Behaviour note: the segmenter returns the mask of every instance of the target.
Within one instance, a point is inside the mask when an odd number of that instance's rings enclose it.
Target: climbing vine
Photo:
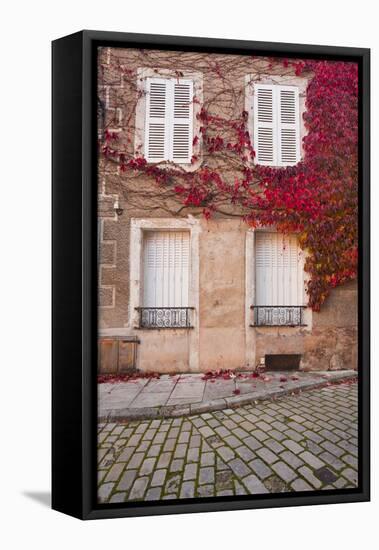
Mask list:
[[[204,94],[197,116],[198,128],[193,140],[194,150],[199,152],[192,157],[193,170],[189,171],[170,163],[149,164],[133,146],[135,111],[140,92],[135,85],[135,73],[125,60],[104,61],[99,67],[99,83],[111,65],[114,75],[122,74],[124,92],[129,94],[129,110],[122,126],[123,132],[117,131],[114,118],[104,122],[99,140],[100,153],[105,163],[116,163],[120,173],[118,180],[132,205],[137,196],[145,205],[151,200],[157,209],[173,202],[177,206],[169,212],[178,215],[187,209],[201,213],[207,218],[221,214],[241,217],[251,226],[275,226],[281,232],[298,232],[300,247],[307,251],[305,269],[309,276],[307,287],[310,307],[318,311],[331,289],[356,277],[358,254],[358,69],[356,64],[347,62],[307,61],[245,57],[239,57],[240,71],[251,75],[251,82],[259,81],[263,75],[272,74],[280,76],[306,77],[308,81],[303,119],[307,133],[303,140],[303,159],[296,166],[280,168],[263,167],[253,163],[255,153],[249,129],[249,117],[244,105],[245,89],[238,89],[235,84],[236,56],[219,56],[176,52],[166,59],[155,52],[137,51],[134,64],[165,68],[180,67],[184,71],[199,70],[212,76],[216,83],[214,94]],[[138,179],[155,183],[155,191],[148,185],[134,185]],[[114,114],[124,98],[119,96],[115,101]],[[200,99],[195,96],[194,101],[200,103]]]

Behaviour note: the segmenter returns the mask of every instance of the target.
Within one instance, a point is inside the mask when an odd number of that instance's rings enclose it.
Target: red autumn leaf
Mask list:
[[[233,394],[238,395],[241,393],[240,389],[235,389],[233,392]]]
[[[303,117],[306,133],[302,146],[304,153],[302,161],[296,165],[278,169],[257,165],[248,166],[248,159],[255,157],[248,126],[249,118],[247,111],[238,112],[237,105],[231,105],[233,116],[219,114],[213,107],[225,98],[229,100],[230,88],[221,64],[210,60],[208,69],[220,78],[220,88],[207,106],[202,105],[197,117],[201,125],[193,141],[194,147],[202,136],[204,146],[204,166],[195,172],[147,162],[142,156],[130,158],[130,153],[123,150],[124,134],[105,129],[99,140],[99,148],[106,161],[119,164],[121,176],[131,170],[151,178],[158,186],[165,185],[186,207],[201,207],[205,218],[209,217],[216,204],[229,202],[247,212],[243,219],[252,227],[274,225],[283,233],[298,232],[300,247],[308,252],[304,267],[308,275],[307,291],[309,308],[318,311],[332,289],[356,278],[358,261],[358,227],[356,214],[358,203],[358,97],[359,87],[357,63],[309,60],[294,61],[270,58],[267,66],[284,67],[283,72],[307,76],[306,107]],[[124,79],[132,78],[132,73],[123,67]],[[128,128],[126,141],[130,141]],[[199,100],[194,98],[193,103],[199,104]]]

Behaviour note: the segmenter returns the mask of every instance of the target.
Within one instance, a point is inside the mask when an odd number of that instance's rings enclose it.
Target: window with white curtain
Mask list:
[[[143,281],[143,308],[185,308],[189,306],[189,255],[190,233],[185,231],[146,231],[144,236]]]
[[[255,237],[255,324],[268,325],[297,325],[302,324],[302,309],[304,302],[304,282],[303,253],[299,247],[296,235],[287,235],[271,232],[256,232]]]

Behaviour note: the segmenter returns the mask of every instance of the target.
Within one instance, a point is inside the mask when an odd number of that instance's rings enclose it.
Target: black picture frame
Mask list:
[[[370,49],[322,46],[107,32],[85,30],[57,40],[52,43],[53,143],[53,199],[53,247],[52,376],[52,508],[81,519],[89,519],[168,514],[368,501],[370,497],[370,285],[369,277],[370,263],[370,210],[369,206],[370,182]],[[359,322],[359,487],[354,489],[226,498],[185,499],[155,503],[96,504],[96,403],[97,305],[96,232],[97,193],[96,179],[97,159],[96,130],[96,50],[98,46],[169,49],[241,54],[257,54],[270,56],[348,60],[358,62],[360,75],[359,128],[360,187],[359,198],[359,298],[358,302]]]

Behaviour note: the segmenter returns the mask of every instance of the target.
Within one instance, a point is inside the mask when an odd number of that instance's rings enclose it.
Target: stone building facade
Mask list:
[[[297,245],[296,236],[282,236],[272,228],[253,229],[246,224],[237,208],[223,205],[209,220],[204,217],[202,208],[185,207],[171,191],[160,188],[143,173],[123,173],[116,161],[99,154],[98,187],[99,366],[100,372],[121,372],[133,369],[162,372],[198,372],[216,369],[250,369],[263,360],[270,368],[297,368],[309,370],[357,368],[357,288],[354,282],[334,289],[319,313],[312,312],[306,305],[304,254]],[[230,94],[212,105],[215,112],[226,116],[247,110],[253,141],[261,140],[260,157],[263,164],[284,166],[298,162],[302,157],[301,143],[306,131],[302,121],[309,75],[299,77],[268,61],[213,54],[107,48],[99,50],[99,137],[105,130],[117,135],[117,145],[131,155],[142,155],[153,163],[165,156],[181,170],[195,171],[204,162],[200,141],[193,139],[198,133],[198,114],[203,100],[211,103],[221,85],[217,76],[217,66],[225,67]],[[167,115],[171,113],[171,141],[159,134],[163,89]],[[288,122],[276,130],[276,122],[265,120],[266,98],[270,99],[271,117],[279,108],[278,117]],[[267,131],[271,137],[278,131],[281,145],[278,152],[267,147]],[[175,93],[196,97],[189,110],[185,99],[175,106]],[[258,107],[263,121],[259,127]]]

